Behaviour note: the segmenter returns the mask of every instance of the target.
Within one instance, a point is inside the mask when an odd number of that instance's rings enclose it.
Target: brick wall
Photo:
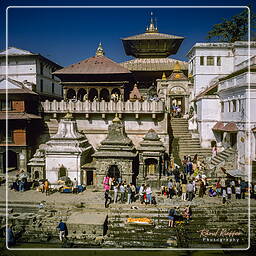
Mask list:
[[[26,136],[26,130],[22,129],[14,129],[13,132],[13,141],[12,143],[8,143],[9,146],[25,146],[27,145]],[[1,143],[0,146],[4,146],[6,145],[5,143]]]

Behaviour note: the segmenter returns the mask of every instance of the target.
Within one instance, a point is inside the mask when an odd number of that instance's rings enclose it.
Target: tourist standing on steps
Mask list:
[[[244,199],[245,199],[245,194],[247,186],[244,180],[242,180],[240,184],[241,190],[241,198]]]
[[[204,193],[204,184],[202,180],[200,178],[199,183],[199,197],[203,197]]]
[[[73,193],[76,193],[77,195],[78,191],[78,182],[76,178],[74,178],[73,187]]]
[[[212,157],[213,159],[216,155],[217,157],[217,146],[215,145],[212,149]]]
[[[167,185],[168,189],[168,196],[166,197],[170,197],[168,198],[172,199],[173,193],[173,183],[172,179],[170,179]]]
[[[239,183],[237,183],[235,188],[236,198],[237,199],[241,199],[241,188]]]
[[[142,184],[140,187],[139,191],[139,195],[141,204],[143,204],[144,200],[145,186],[145,184]]]
[[[110,189],[109,182],[109,177],[110,176],[106,175],[103,180],[103,184],[104,188],[105,191]]]
[[[109,194],[109,190],[106,190],[104,195],[105,199],[105,208],[107,208],[111,202],[111,198]]]
[[[122,183],[119,188],[121,196],[121,203],[124,203],[125,199],[125,188],[123,183]]]
[[[46,196],[49,195],[49,181],[46,179],[44,182],[44,190],[46,194]]]
[[[187,186],[187,183],[184,181],[183,180],[181,187],[182,193],[181,200],[186,201]]]
[[[191,180],[187,185],[188,200],[188,201],[192,201],[193,197],[193,185]]]
[[[153,204],[152,203],[152,191],[150,185],[147,185],[146,188],[146,195],[147,203]]]
[[[58,230],[59,228],[59,237],[60,241],[64,241],[62,240],[66,239],[67,234],[68,232],[66,224],[61,220],[60,221],[60,222],[57,227]]]
[[[118,203],[117,202],[118,196],[118,186],[116,183],[113,188],[114,192],[114,204]]]
[[[131,200],[131,202],[135,202],[135,199],[136,189],[135,185],[131,183],[130,185],[132,193]]]
[[[169,222],[168,223],[169,228],[170,227],[174,227],[175,221],[175,217],[177,214],[177,213],[175,209],[176,208],[173,208],[169,210],[168,215]]]
[[[230,185],[230,183],[227,187],[227,196],[228,200],[231,200],[232,194],[232,189]]]
[[[127,196],[128,194],[127,200],[127,204],[131,204],[132,193],[132,189],[131,189],[130,185],[127,185]]]
[[[226,188],[223,188],[222,195],[222,203],[225,204],[226,202],[227,195]]]

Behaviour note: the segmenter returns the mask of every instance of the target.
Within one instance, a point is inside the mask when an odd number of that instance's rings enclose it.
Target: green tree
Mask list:
[[[248,39],[248,9],[244,9],[240,14],[234,16],[229,20],[225,19],[224,18],[222,23],[216,24],[213,26],[212,30],[208,32],[207,39],[212,40],[210,39],[214,39],[220,42],[233,42],[237,41],[246,40]],[[250,15],[251,21],[251,29],[255,29],[256,19],[256,15],[251,11]]]

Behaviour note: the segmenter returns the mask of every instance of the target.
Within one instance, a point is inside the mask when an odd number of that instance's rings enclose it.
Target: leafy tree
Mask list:
[[[214,38],[221,42],[232,42],[244,40],[247,40],[248,36],[248,9],[244,9],[240,14],[234,16],[229,20],[225,19],[224,18],[222,23],[216,24],[213,26],[212,30],[208,32],[207,39],[211,39]],[[256,20],[256,16],[251,10],[251,29],[255,28]]]

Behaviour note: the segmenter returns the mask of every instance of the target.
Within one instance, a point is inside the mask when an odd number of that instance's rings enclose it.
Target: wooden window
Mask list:
[[[12,101],[10,100],[9,99],[7,103],[6,100],[2,100],[0,103],[0,107],[1,111],[10,110],[12,110]]]
[[[13,130],[9,129],[8,130],[7,134],[5,129],[3,129],[0,134],[0,139],[1,143],[13,143]]]
[[[204,65],[204,56],[200,56],[200,65]]]
[[[221,57],[219,56],[217,56],[217,66],[221,66]]]
[[[212,56],[207,56],[207,65],[210,66],[214,65],[214,57]]]

